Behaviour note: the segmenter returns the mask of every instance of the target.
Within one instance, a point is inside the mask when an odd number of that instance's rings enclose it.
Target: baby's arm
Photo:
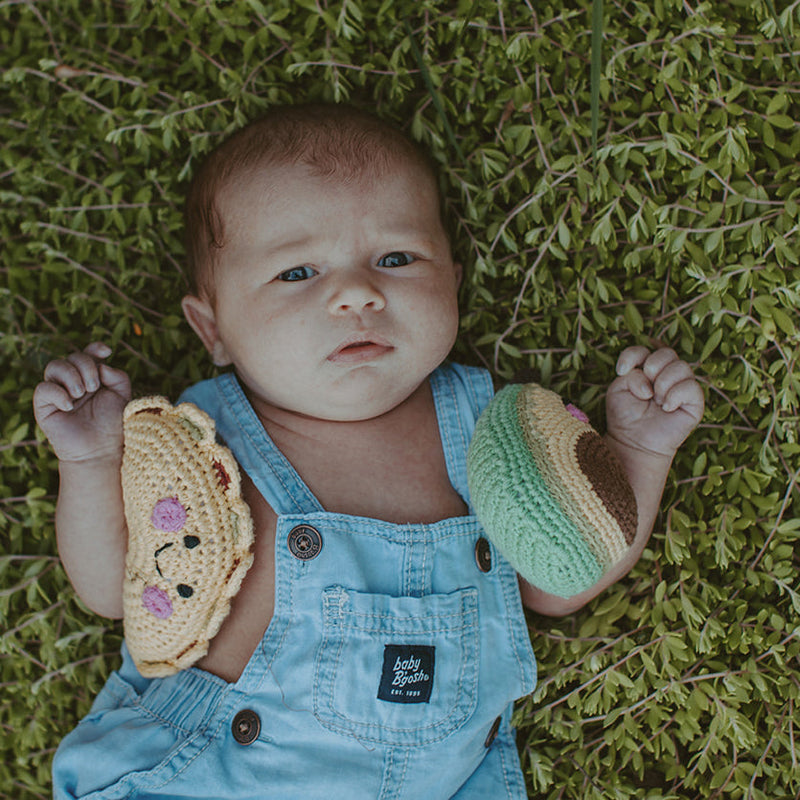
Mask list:
[[[594,585],[582,593],[566,599],[548,594],[520,580],[523,601],[530,609],[546,615],[559,616],[574,612],[629,572],[640,557],[651,535],[667,476],[675,453],[680,445],[701,420],[704,408],[703,393],[688,364],[680,360],[674,351],[664,347],[653,353],[642,347],[631,347],[623,352],[617,362],[618,376],[609,388],[606,399],[608,430],[605,440],[623,465],[637,501],[638,523],[634,541],[626,556]]]
[[[90,609],[103,616],[118,618],[122,616],[122,589],[127,536],[120,475],[123,445],[122,413],[131,395],[130,382],[126,374],[103,363],[102,359],[110,355],[110,349],[102,343],[92,343],[82,352],[47,364],[44,375],[45,380],[37,386],[34,395],[34,410],[37,422],[48,438],[59,460],[59,491],[56,512],[56,529],[59,552],[64,567],[77,593]]]

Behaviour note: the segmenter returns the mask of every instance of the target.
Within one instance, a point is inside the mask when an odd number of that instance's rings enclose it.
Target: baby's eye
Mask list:
[[[411,254],[400,252],[391,252],[381,257],[378,262],[378,266],[385,267],[397,267],[406,266],[412,263],[416,259]]]
[[[313,268],[304,265],[292,268],[283,272],[278,275],[278,279],[282,281],[292,282],[306,280],[317,274]]]

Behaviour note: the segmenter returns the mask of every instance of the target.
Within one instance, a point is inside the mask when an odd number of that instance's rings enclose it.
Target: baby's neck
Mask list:
[[[412,426],[435,409],[429,383],[427,379],[405,400],[384,414],[364,420],[342,421],[313,417],[273,405],[248,393],[250,401],[260,420],[275,443],[282,449],[282,442],[290,443],[294,440],[310,440],[321,446],[351,445],[362,437],[370,438],[384,436],[391,438],[401,429]]]
[[[466,508],[450,483],[441,443],[435,406],[429,382],[425,381],[411,396],[387,413],[367,420],[342,422],[311,418],[255,401],[254,407],[271,438],[327,511],[377,518],[392,522],[433,522],[446,517],[464,515]]]

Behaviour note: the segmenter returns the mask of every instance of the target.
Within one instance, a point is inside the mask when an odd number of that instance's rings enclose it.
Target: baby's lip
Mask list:
[[[385,338],[372,332],[367,331],[354,334],[343,340],[327,358],[327,360],[336,363],[357,363],[362,361],[371,360],[387,353],[394,349],[393,345]]]

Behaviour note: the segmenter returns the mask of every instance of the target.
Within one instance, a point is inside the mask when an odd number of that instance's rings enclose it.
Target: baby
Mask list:
[[[231,136],[201,166],[188,192],[186,218],[191,293],[183,299],[184,314],[217,366],[233,369],[191,388],[181,397],[208,412],[242,469],[242,492],[251,509],[255,530],[254,561],[222,627],[198,665],[166,678],[141,677],[124,646],[122,667],[110,677],[88,716],[62,743],[54,762],[55,798],[392,798],[524,798],[526,794],[510,722],[513,701],[535,689],[536,671],[522,605],[550,616],[571,613],[629,571],[647,543],[672,457],[702,416],[703,396],[689,366],[668,349],[623,351],[607,396],[608,442],[628,473],[639,507],[638,531],[629,557],[583,594],[563,600],[524,583],[485,538],[469,504],[464,457],[476,420],[494,392],[487,372],[446,362],[458,333],[457,293],[462,276],[443,225],[436,174],[425,154],[388,124],[346,106],[312,105],[278,108]],[[49,364],[34,397],[36,417],[59,458],[60,484],[56,523],[60,556],[77,593],[98,615],[121,617],[126,534],[120,479],[123,409],[131,394],[128,376],[105,363],[111,348],[95,342],[81,352]],[[297,528],[313,546],[304,550],[290,546]]]

